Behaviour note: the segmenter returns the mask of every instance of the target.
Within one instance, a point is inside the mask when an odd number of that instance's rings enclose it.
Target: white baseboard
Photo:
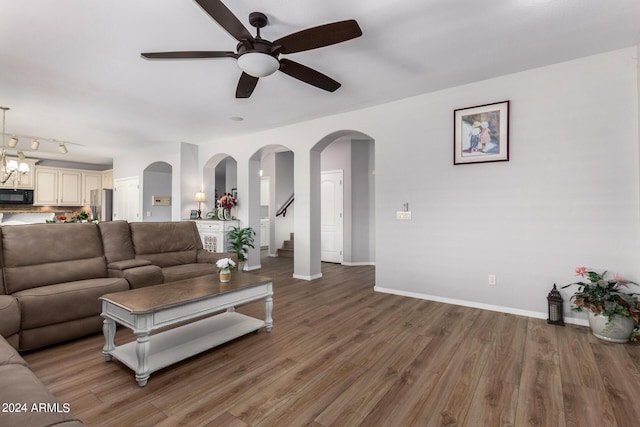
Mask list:
[[[298,279],[307,280],[309,281],[317,279],[322,277],[322,273],[320,273],[318,274],[309,276],[305,275],[293,274],[293,278]]]
[[[386,288],[376,286],[373,291],[385,293],[438,302],[493,311],[523,316],[540,319],[547,319],[548,314],[544,313],[518,309],[513,308],[473,302],[462,300],[441,297]],[[564,320],[565,323],[584,326],[588,326],[588,321],[585,319],[580,319],[572,317],[565,317]]]
[[[255,266],[251,266],[245,267],[245,270],[243,271],[251,271],[261,269],[261,264],[259,264]]]
[[[374,266],[377,264],[374,262],[343,262],[342,265],[349,266]]]

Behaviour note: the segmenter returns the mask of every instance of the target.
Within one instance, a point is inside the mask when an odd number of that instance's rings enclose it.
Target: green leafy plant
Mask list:
[[[580,281],[563,286],[562,289],[572,286],[580,286],[571,298],[574,304],[573,311],[580,312],[585,308],[596,314],[606,316],[610,324],[615,314],[634,320],[634,329],[630,339],[635,342],[640,332],[640,301],[636,298],[635,293],[623,292],[622,288],[629,288],[629,283],[638,286],[637,283],[624,279],[616,273],[611,279],[606,277],[608,272],[598,273],[585,267],[576,267],[576,276],[587,278],[589,282]]]
[[[83,210],[78,212],[70,219],[74,222],[82,221],[84,220],[88,220],[89,218],[89,214],[85,211]]]
[[[255,231],[250,227],[243,228],[235,227],[230,227],[227,236],[228,242],[228,246],[227,250],[236,254],[240,262],[246,261],[246,259],[248,248],[254,248],[254,241]]]

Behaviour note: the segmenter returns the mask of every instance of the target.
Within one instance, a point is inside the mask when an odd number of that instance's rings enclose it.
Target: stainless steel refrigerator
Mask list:
[[[113,194],[113,190],[109,189],[103,189],[101,190],[91,190],[90,194],[91,200],[90,208],[91,210],[91,217],[96,218],[101,221],[112,221]]]

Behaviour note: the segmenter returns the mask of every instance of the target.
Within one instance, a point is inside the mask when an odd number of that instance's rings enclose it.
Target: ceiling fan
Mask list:
[[[254,90],[260,77],[266,77],[278,70],[301,81],[330,92],[337,90],[342,84],[311,68],[285,58],[279,58],[280,54],[289,54],[318,48],[346,41],[361,36],[362,32],[356,20],[345,20],[309,28],[272,41],[260,38],[260,29],[267,25],[269,19],[261,12],[252,12],[249,16],[249,23],[258,30],[255,38],[227,7],[219,0],[194,0],[231,35],[238,40],[236,51],[188,51],[141,53],[143,57],[149,59],[193,59],[216,58],[235,58],[242,72],[236,91],[236,98],[248,98]]]

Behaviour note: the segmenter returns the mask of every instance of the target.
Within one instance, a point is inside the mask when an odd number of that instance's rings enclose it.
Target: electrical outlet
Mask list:
[[[399,220],[411,220],[411,211],[397,211],[396,214],[396,218]]]
[[[496,285],[496,275],[491,274],[491,275],[488,276],[488,284],[494,286]]]

